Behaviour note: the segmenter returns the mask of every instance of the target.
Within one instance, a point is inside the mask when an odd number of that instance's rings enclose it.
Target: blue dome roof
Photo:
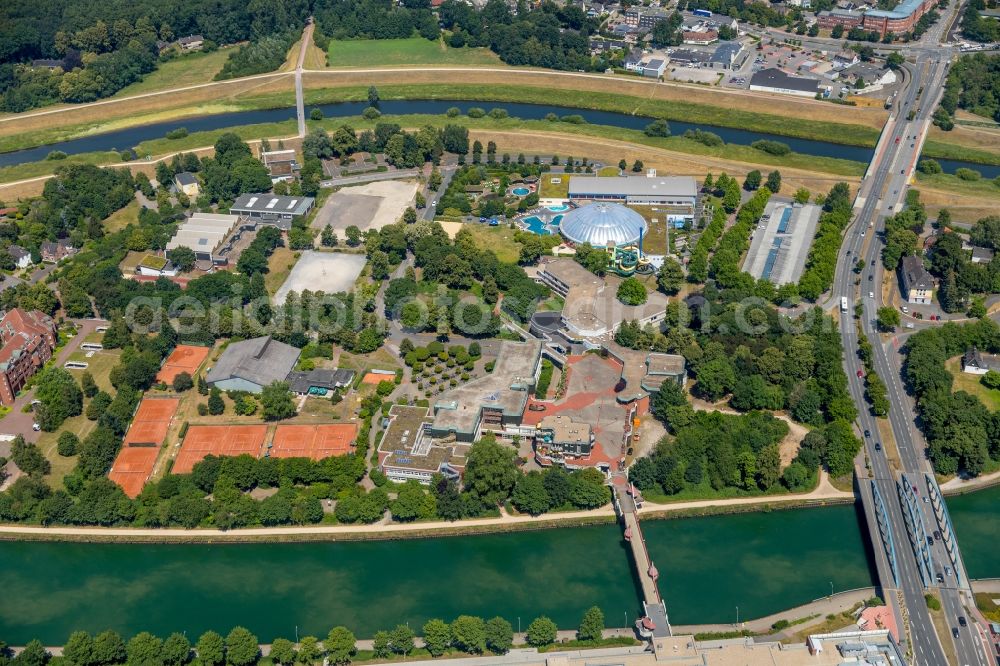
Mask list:
[[[600,202],[588,204],[566,213],[560,223],[560,231],[568,240],[579,244],[586,243],[596,247],[604,247],[610,242],[617,246],[624,245],[635,242],[648,231],[648,226],[644,218],[638,213],[620,204]]]

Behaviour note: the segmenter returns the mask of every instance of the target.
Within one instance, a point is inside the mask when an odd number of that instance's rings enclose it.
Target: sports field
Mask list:
[[[431,41],[418,36],[413,38],[376,40],[331,40],[328,51],[328,67],[369,67],[375,64],[380,66],[391,65],[494,65],[501,64],[499,58],[486,48],[451,48],[442,41]]]
[[[195,465],[209,455],[224,456],[236,456],[244,454],[260,457],[268,425],[227,425],[217,426],[195,425],[189,428],[171,471],[176,474],[190,473]]]
[[[294,425],[277,425],[269,455],[276,458],[306,457],[317,460],[349,453],[358,433],[358,425],[346,423],[342,424]]]
[[[122,448],[116,458],[108,475],[109,479],[119,485],[128,496],[134,498],[139,495],[152,473],[162,444],[167,434],[172,419],[178,408],[180,400],[176,398],[147,398],[142,400],[125,437]]]
[[[198,369],[210,351],[208,347],[184,345],[177,345],[173,351],[164,363],[157,375],[157,380],[169,385],[178,374],[185,372],[194,377]]]

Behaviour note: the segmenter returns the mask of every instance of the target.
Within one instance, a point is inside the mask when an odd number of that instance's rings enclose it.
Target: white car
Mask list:
[[[869,298],[874,298],[874,294],[871,290],[869,293]]]
[[[40,424],[36,422],[34,422],[32,427],[34,431],[40,431]]]
[[[907,306],[902,306],[901,309],[902,313],[907,314],[909,313],[909,310]]]

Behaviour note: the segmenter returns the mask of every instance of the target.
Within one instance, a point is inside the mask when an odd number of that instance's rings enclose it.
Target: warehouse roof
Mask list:
[[[781,89],[794,90],[814,93],[818,91],[819,85],[819,81],[815,79],[793,76],[775,68],[767,68],[759,71],[752,76],[750,82],[750,86],[757,86]]]
[[[568,191],[570,196],[597,195],[607,196],[614,195],[630,196],[645,195],[664,195],[696,198],[697,190],[695,179],[688,176],[660,177],[640,176],[608,177],[582,176],[574,176],[570,178]]]
[[[218,248],[239,222],[239,217],[234,215],[197,213],[181,224],[174,236],[167,244],[166,249],[170,250],[180,247],[187,247],[196,251],[211,252]]]
[[[300,216],[308,212],[314,202],[314,198],[299,196],[295,197],[275,195],[264,193],[246,194],[239,196],[229,210],[235,213],[254,213],[277,214]]]
[[[284,381],[294,366],[300,352],[298,348],[273,340],[269,335],[232,343],[226,349],[206,377],[209,384],[235,378],[242,379],[260,386],[266,386],[276,381]]]

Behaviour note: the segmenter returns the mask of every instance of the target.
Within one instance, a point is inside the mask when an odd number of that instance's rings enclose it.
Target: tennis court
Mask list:
[[[366,384],[374,384],[376,385],[383,381],[394,381],[395,377],[395,372],[373,371],[369,371],[363,377],[362,382]]]
[[[194,377],[198,369],[207,356],[210,350],[208,347],[185,345],[177,345],[161,367],[157,375],[157,380],[170,385],[178,374],[185,372]]]
[[[218,426],[194,425],[189,427],[172,469],[174,474],[183,474],[190,473],[195,465],[209,455],[224,456],[236,456],[244,454],[260,457],[268,425],[224,425]]]
[[[178,408],[180,400],[176,398],[146,398],[141,401],[123,442],[125,447],[136,445],[146,445],[158,447],[162,444],[166,436],[171,421]]]
[[[276,458],[307,457],[317,461],[328,457],[344,455],[350,452],[352,444],[356,439],[359,430],[357,424],[319,424],[317,425],[281,425],[277,426],[269,455]]]
[[[152,472],[160,450],[160,446],[125,446],[119,453],[108,475],[110,480],[119,485],[128,497],[134,498],[139,495]]]

